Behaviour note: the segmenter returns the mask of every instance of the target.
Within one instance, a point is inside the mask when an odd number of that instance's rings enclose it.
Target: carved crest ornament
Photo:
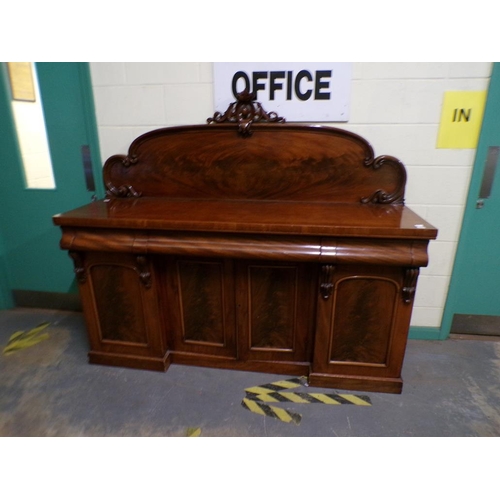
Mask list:
[[[284,123],[285,119],[279,116],[274,112],[267,113],[262,107],[260,103],[255,101],[255,95],[245,90],[237,95],[238,100],[230,104],[225,113],[216,112],[213,117],[207,119],[207,124],[228,122],[231,123],[238,123],[238,132],[244,137],[249,137],[252,133],[251,124],[257,122],[269,122]]]

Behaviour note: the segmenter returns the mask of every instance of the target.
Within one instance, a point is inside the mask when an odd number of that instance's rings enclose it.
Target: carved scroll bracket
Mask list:
[[[152,284],[152,280],[147,257],[143,255],[139,255],[135,257],[140,280],[147,289],[151,288]]]
[[[216,112],[213,117],[207,119],[207,124],[228,122],[231,123],[238,123],[238,133],[244,137],[249,137],[252,133],[251,124],[257,122],[274,122],[281,123],[286,122],[284,118],[278,116],[276,112],[266,112],[260,103],[255,101],[255,95],[245,90],[237,95],[237,101],[230,104],[224,114]]]
[[[135,197],[133,198],[141,197],[142,193],[138,192],[130,185],[124,185],[117,187],[113,186],[111,182],[106,183],[107,190],[106,193],[106,198],[116,197],[117,198],[126,198]]]
[[[77,279],[80,284],[85,284],[87,277],[86,272],[83,261],[83,257],[81,253],[72,251],[74,252],[69,252],[69,254],[72,259],[74,263],[74,271]]]
[[[404,302],[408,304],[412,302],[414,298],[416,290],[417,279],[419,274],[419,268],[406,268],[405,271],[403,283],[402,294]]]
[[[380,156],[374,160],[366,163],[366,167],[370,167],[375,170],[378,170],[382,168],[391,168],[395,170],[396,174],[397,184],[395,189],[393,192],[389,193],[381,189],[376,191],[368,197],[361,198],[361,203],[394,204],[404,204],[404,194],[407,177],[404,165],[397,159],[391,156]]]
[[[330,297],[334,287],[333,282],[333,274],[336,266],[330,265],[323,265],[321,269],[321,278],[320,291],[322,298],[326,300]]]
[[[123,166],[127,168],[137,163],[138,162],[138,158],[136,155],[132,155],[130,156],[126,156],[122,161]]]

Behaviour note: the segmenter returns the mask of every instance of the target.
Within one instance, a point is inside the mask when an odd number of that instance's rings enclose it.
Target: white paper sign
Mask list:
[[[237,100],[236,94],[246,89],[250,92],[256,92],[256,101],[260,102],[266,112],[274,112],[285,118],[287,122],[347,122],[349,118],[351,75],[351,63],[214,63],[214,98],[216,111],[224,113],[230,104]]]

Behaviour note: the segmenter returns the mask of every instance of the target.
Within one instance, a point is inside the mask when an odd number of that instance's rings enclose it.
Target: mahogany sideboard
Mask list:
[[[274,113],[265,113],[260,104],[243,95],[223,114],[217,113],[204,125],[169,127],[146,133],[132,142],[127,155],[114,155],[105,162],[103,174],[107,198],[53,217],[54,223],[62,228],[61,248],[68,251],[74,262],[90,342],[89,362],[142,369],[165,370],[173,363],[309,377],[311,386],[398,393],[402,390],[401,374],[419,268],[428,264],[428,241],[437,237],[437,230],[404,205],[406,174],[403,164],[392,156],[375,157],[371,145],[358,135],[333,127],[289,124]]]

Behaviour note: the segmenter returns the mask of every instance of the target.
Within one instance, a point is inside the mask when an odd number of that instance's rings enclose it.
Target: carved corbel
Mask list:
[[[408,304],[412,302],[414,298],[416,290],[417,279],[419,274],[419,268],[406,268],[405,271],[403,282],[402,294],[404,302]]]
[[[321,269],[321,276],[320,291],[322,298],[326,300],[330,297],[334,287],[333,282],[333,274],[336,266],[330,265],[323,265]]]
[[[149,262],[147,257],[143,255],[136,256],[136,261],[137,269],[139,273],[139,277],[144,286],[148,289],[152,287],[152,282],[151,275],[149,267]]]
[[[76,252],[72,251],[74,252],[69,252],[69,254],[72,259],[74,263],[74,271],[77,279],[80,284],[85,284],[87,277],[86,272],[83,261],[83,256],[80,252]]]

